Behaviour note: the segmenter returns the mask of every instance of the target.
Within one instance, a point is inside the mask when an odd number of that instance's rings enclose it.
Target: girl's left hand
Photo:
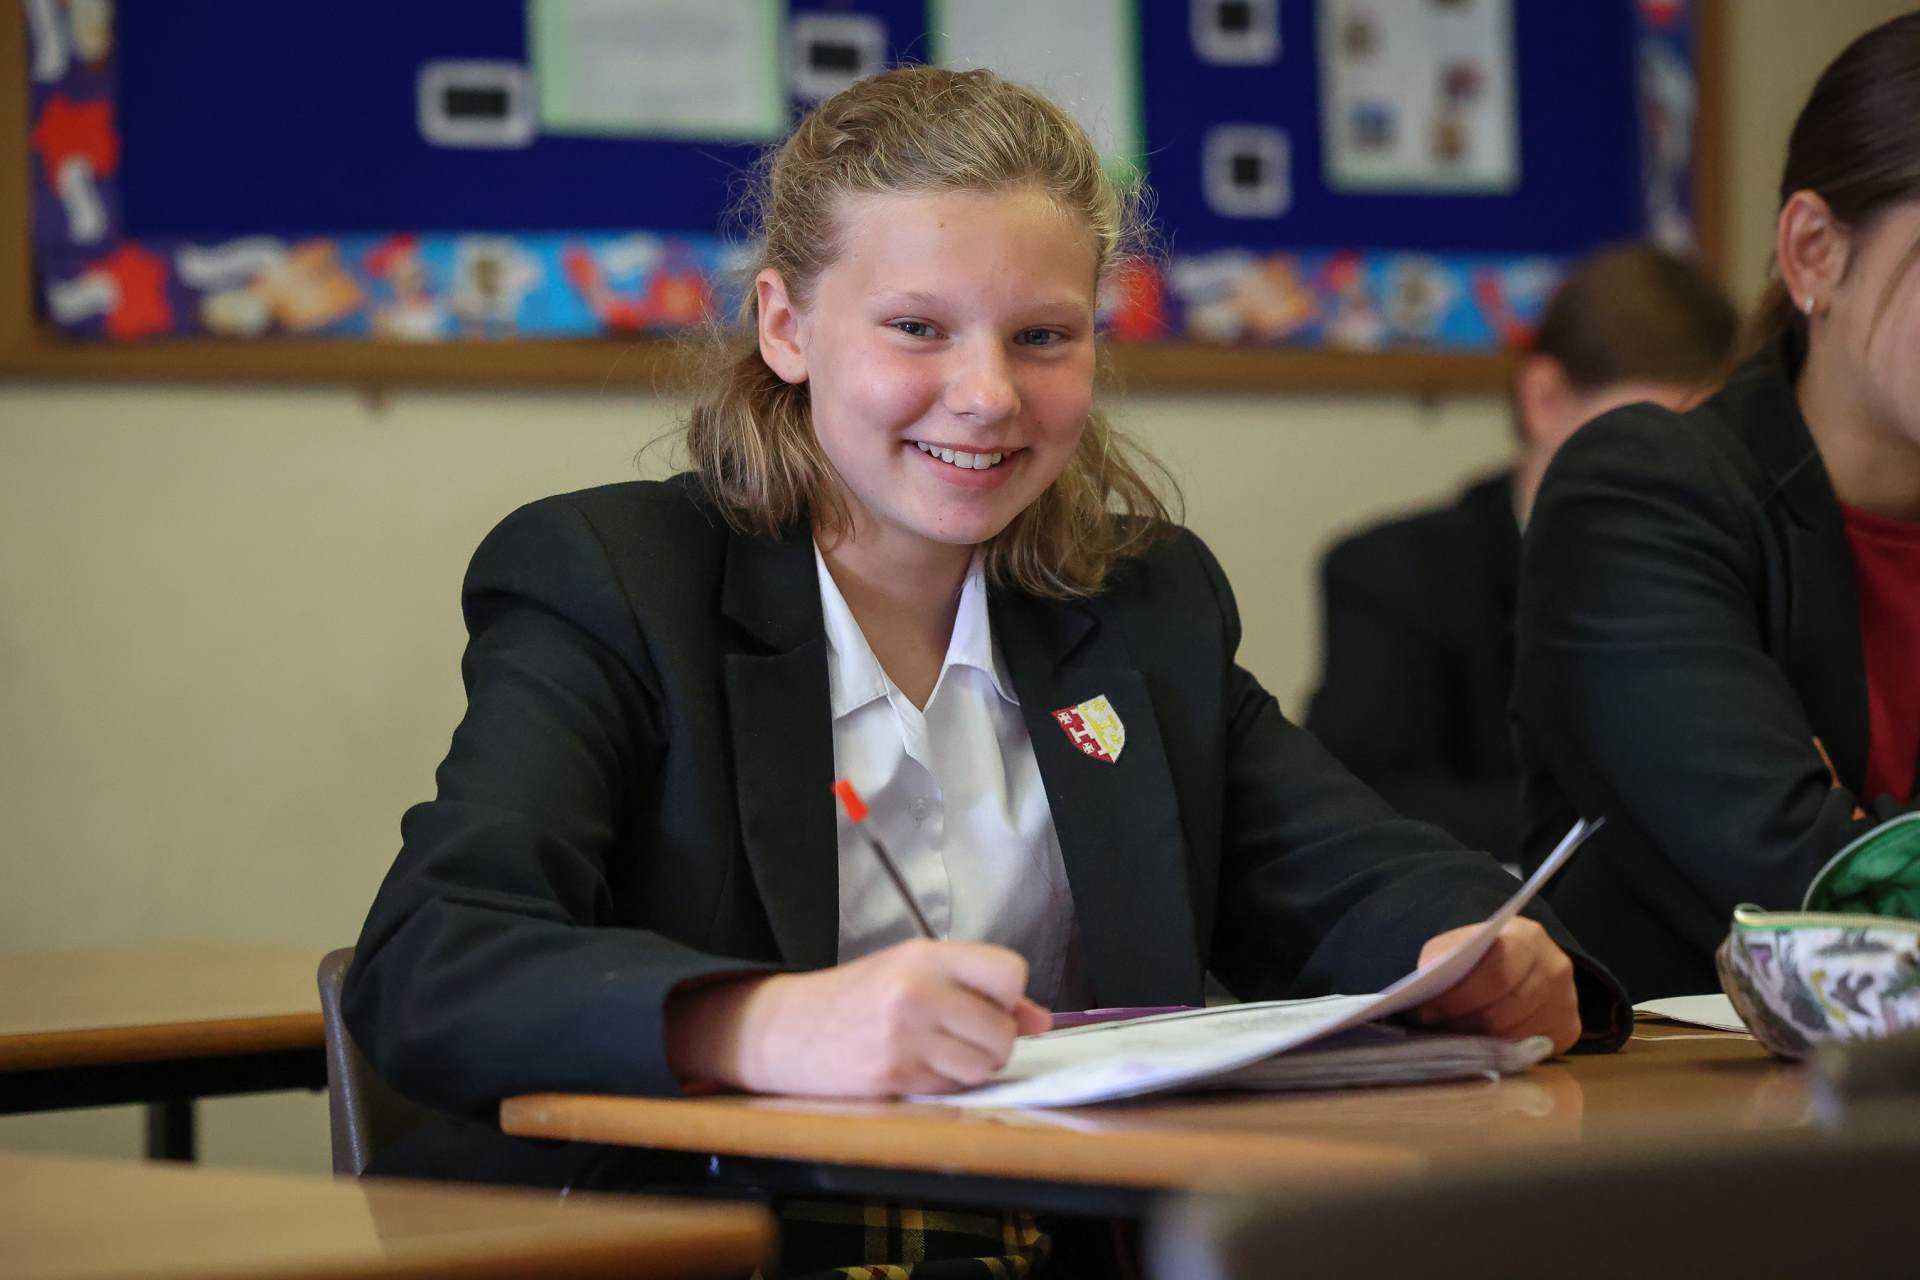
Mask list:
[[[1550,1037],[1556,1053],[1566,1053],[1580,1038],[1582,1032],[1572,961],[1535,920],[1517,916],[1503,928],[1481,961],[1450,990],[1412,1011],[1412,1020],[1420,1025],[1516,1040],[1537,1034]],[[1423,945],[1418,961],[1423,966],[1461,943],[1479,927],[1473,924],[1435,936]]]

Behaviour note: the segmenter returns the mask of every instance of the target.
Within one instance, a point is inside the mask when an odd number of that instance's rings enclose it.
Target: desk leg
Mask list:
[[[147,1110],[146,1155],[148,1159],[194,1162],[196,1158],[194,1099],[178,1098],[148,1103]]]

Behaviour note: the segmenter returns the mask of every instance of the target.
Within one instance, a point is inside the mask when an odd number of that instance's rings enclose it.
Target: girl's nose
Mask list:
[[[998,343],[979,342],[958,353],[948,383],[945,401],[950,413],[983,424],[995,423],[1013,415],[1019,409],[1019,396],[1011,375],[1006,355]]]

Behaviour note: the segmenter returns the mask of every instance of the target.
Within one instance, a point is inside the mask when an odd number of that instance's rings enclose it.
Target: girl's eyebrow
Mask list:
[[[912,308],[937,309],[943,301],[935,295],[914,290],[882,294],[880,299],[888,305]]]

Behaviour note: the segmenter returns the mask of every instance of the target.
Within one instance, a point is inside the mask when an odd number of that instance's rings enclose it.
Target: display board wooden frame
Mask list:
[[[0,228],[14,227],[0,247],[0,376],[22,378],[287,383],[345,383],[376,388],[400,385],[560,387],[654,391],[677,386],[683,369],[682,342],[667,338],[550,341],[500,340],[426,343],[338,340],[256,342],[206,339],[124,344],[67,341],[38,318],[34,300],[28,181],[26,56],[23,12],[17,3],[0,23]],[[1113,361],[1122,386],[1138,391],[1391,391],[1428,395],[1497,390],[1505,385],[1509,357],[1500,354],[1418,351],[1353,352],[1180,343],[1114,344]],[[1697,226],[1704,259],[1717,274],[1724,274],[1725,213],[1723,171],[1725,0],[1700,0],[1694,181]]]

